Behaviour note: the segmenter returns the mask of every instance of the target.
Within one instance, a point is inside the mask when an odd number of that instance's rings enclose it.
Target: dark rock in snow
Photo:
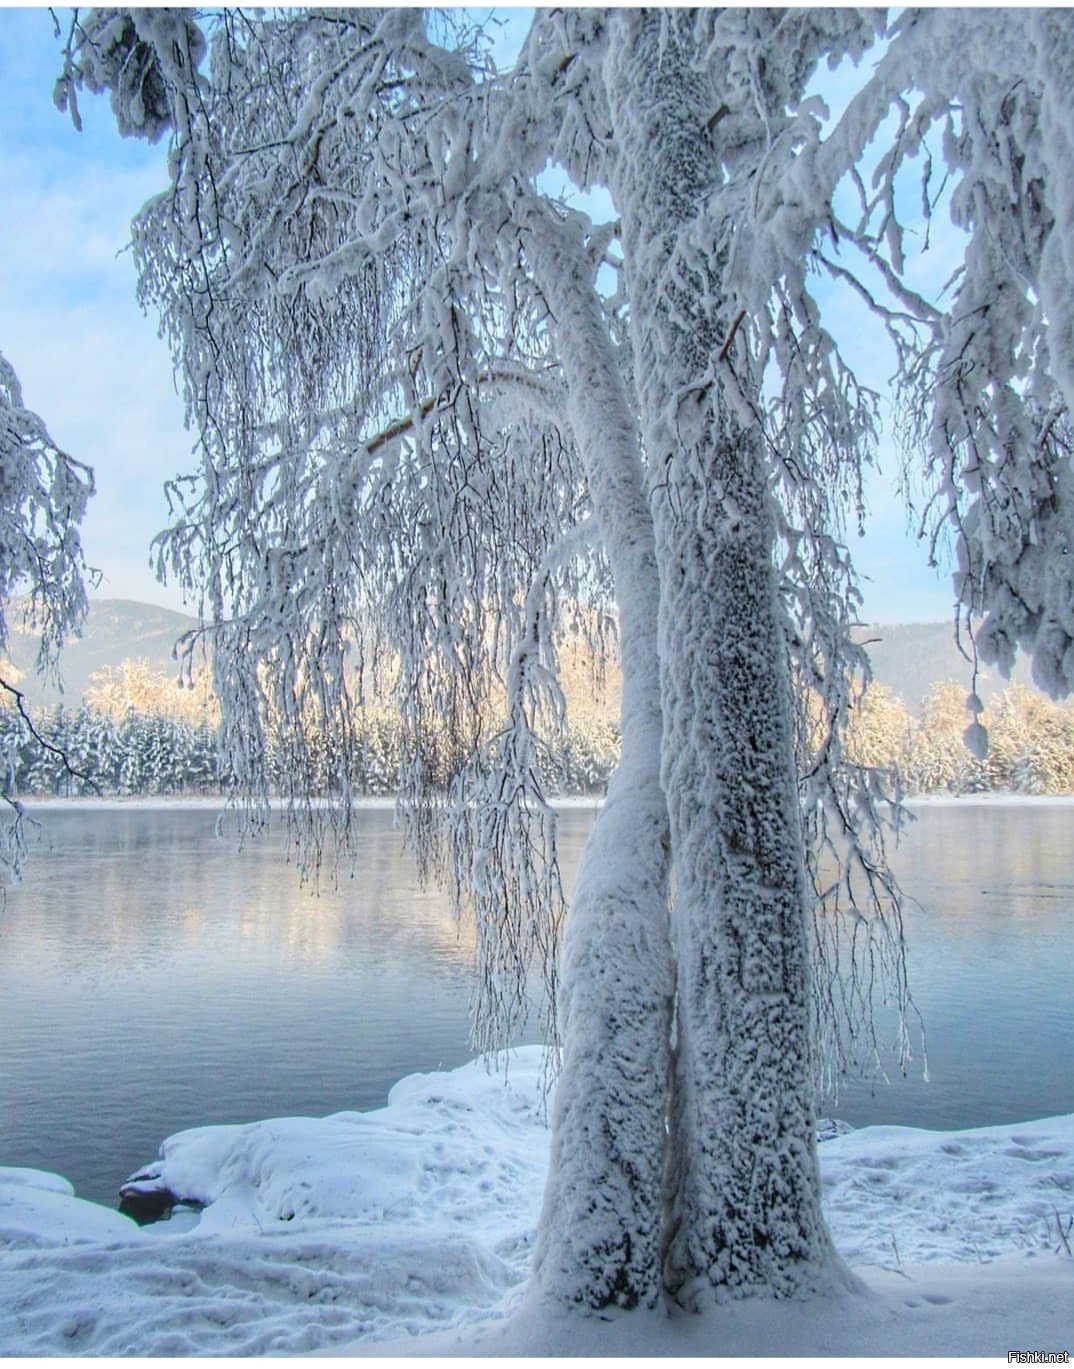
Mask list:
[[[170,1215],[172,1208],[183,1200],[153,1177],[136,1175],[119,1189],[119,1211],[135,1220],[140,1226],[165,1219]]]

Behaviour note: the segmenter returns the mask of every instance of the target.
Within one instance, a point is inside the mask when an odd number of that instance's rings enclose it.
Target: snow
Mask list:
[[[808,83],[821,57],[862,56],[879,32],[879,15],[733,8],[538,16],[515,71],[494,75],[453,24],[409,11],[219,17],[204,31],[180,11],[97,17],[73,43],[64,91],[109,89],[121,131],[155,137],[172,120],[171,188],[140,211],[132,233],[141,302],[160,311],[202,469],[168,488],[174,522],[154,553],[198,605],[212,638],[223,757],[254,795],[268,784],[269,731],[288,719],[282,787],[296,798],[303,872],[319,868],[323,835],[348,829],[354,735],[343,654],[357,624],[362,675],[392,674],[402,722],[399,786],[421,863],[448,868],[457,901],[472,904],[483,973],[476,1002],[483,1031],[508,1040],[533,949],[542,955],[551,1014],[561,894],[536,760],[561,714],[553,640],[577,602],[618,605],[623,626],[624,769],[642,821],[628,824],[610,801],[601,820],[631,827],[611,863],[584,856],[564,960],[565,1086],[542,1239],[562,1253],[557,1288],[593,1305],[648,1297],[662,1246],[680,1284],[801,1291],[829,1271],[809,1146],[809,990],[805,850],[822,842],[822,793],[873,896],[864,974],[838,997],[868,1007],[874,968],[889,969],[897,1008],[907,1004],[897,903],[872,863],[880,784],[839,773],[839,736],[806,758],[806,690],[792,694],[784,663],[820,686],[821,716],[837,726],[847,715],[857,591],[841,537],[875,428],[873,411],[823,329],[807,275],[824,264],[843,282],[876,265],[901,311],[873,307],[900,342],[938,480],[937,510],[957,528],[971,565],[962,605],[992,611],[979,645],[1002,660],[1012,640],[1034,647],[1045,684],[1074,683],[1071,576],[1058,555],[1074,516],[1062,427],[1036,421],[1059,395],[1047,370],[1041,244],[1049,223],[1073,217],[1045,186],[1066,155],[1067,22],[1057,25],[1055,72],[1037,71],[1035,25],[1024,17],[905,15],[892,29],[882,72],[826,141]],[[970,248],[949,321],[910,290],[893,184],[935,124]],[[254,1132],[212,1207],[302,1199],[287,1178],[301,1126]],[[621,227],[597,225],[554,201],[536,179],[548,161],[578,187],[610,190]],[[904,117],[870,194],[861,178],[865,140],[897,99]],[[860,177],[861,222],[840,227],[832,200],[842,174]],[[597,289],[601,261],[617,236],[625,311]],[[587,566],[562,555],[595,525],[608,555]],[[818,231],[865,256],[856,269],[819,257]],[[339,811],[305,810],[302,793],[338,784]],[[798,827],[798,774],[809,761],[808,840]],[[506,683],[507,728],[478,742]],[[1038,135],[1038,105],[1049,84],[1059,97]],[[1066,306],[1066,265],[1056,261],[1057,314]],[[431,792],[444,770],[457,775],[446,799]],[[679,1048],[668,1060],[672,1000]]]
[[[1065,1250],[1074,1203],[1074,1116],[950,1133],[887,1126],[842,1133],[820,1145],[825,1208],[838,1248],[863,1281],[863,1290],[798,1301],[738,1300],[693,1316],[639,1311],[589,1318],[550,1309],[526,1295],[525,1283],[550,1148],[541,1088],[543,1050],[528,1046],[511,1053],[505,1072],[482,1062],[401,1080],[381,1111],[198,1128],[172,1136],[142,1174],[208,1206],[147,1227],[74,1196],[67,1180],[29,1169],[0,1169],[0,1348],[9,1355],[493,1355],[999,1355],[1011,1350],[1063,1351],[1071,1349],[1074,1264]]]
[[[668,1316],[661,1311],[611,1315],[605,1320],[553,1315],[530,1303],[510,1320],[431,1336],[416,1343],[403,1341],[367,1347],[366,1353],[378,1356],[553,1356],[622,1358],[747,1357],[807,1359],[836,1356],[892,1357],[994,1357],[1013,1350],[1065,1347],[1070,1344],[1071,1270],[1054,1262],[1027,1278],[1019,1268],[1009,1265],[866,1271],[866,1292],[824,1299],[776,1302],[760,1299],[731,1302],[707,1314]],[[363,1354],[362,1345],[352,1345],[348,1353]]]
[[[129,1235],[132,1229],[132,1221],[121,1214],[75,1197],[73,1186],[61,1176],[26,1168],[0,1168],[0,1247],[65,1247],[75,1243],[108,1241]]]
[[[1074,795],[1030,795],[995,791],[991,792],[957,794],[941,793],[912,796],[903,801],[910,810],[940,807],[1001,806],[1005,808],[1010,806],[1051,808],[1058,807],[1071,807],[1074,803]]]

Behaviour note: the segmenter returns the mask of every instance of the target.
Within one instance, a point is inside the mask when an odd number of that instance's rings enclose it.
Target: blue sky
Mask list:
[[[132,214],[164,181],[164,149],[118,137],[106,99],[83,100],[84,130],[80,135],[52,103],[52,86],[61,64],[60,47],[47,9],[0,9],[0,182],[4,187],[4,212],[0,217],[0,346],[21,378],[25,403],[43,417],[58,444],[95,469],[98,490],[86,519],[84,540],[89,561],[103,572],[100,597],[131,597],[180,608],[179,593],[157,584],[148,566],[150,538],[167,522],[163,480],[190,465],[190,445],[173,385],[170,357],[135,301],[135,274],[129,255],[122,255]]]
[[[0,219],[0,347],[22,379],[25,403],[43,416],[58,444],[95,469],[98,491],[87,517],[84,538],[89,561],[104,574],[97,596],[135,598],[175,608],[184,607],[176,588],[158,585],[148,564],[150,539],[168,520],[162,485],[168,477],[191,467],[190,437],[185,433],[166,348],[135,302],[135,270],[125,248],[131,215],[165,183],[164,148],[118,137],[106,99],[84,96],[80,103],[85,128],[80,135],[52,104],[52,87],[62,59],[48,9],[0,9],[0,175],[6,205]],[[951,615],[950,576],[928,570],[924,548],[905,535],[906,518],[894,488],[895,459],[887,448],[884,477],[871,480],[868,493],[872,514],[865,539],[851,534],[852,552],[865,577],[865,618],[886,623],[946,619]],[[882,339],[863,322],[854,355],[875,384],[889,367]]]

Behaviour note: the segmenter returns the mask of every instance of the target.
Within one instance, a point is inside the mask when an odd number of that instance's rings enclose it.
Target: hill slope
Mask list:
[[[81,638],[71,640],[61,658],[65,702],[80,700],[90,675],[106,666],[118,667],[124,659],[145,660],[153,671],[169,676],[178,673],[172,651],[181,634],[198,625],[193,617],[155,606],[128,600],[94,600]],[[889,687],[915,715],[931,683],[954,678],[970,687],[972,669],[954,642],[950,622],[880,626],[861,630],[858,639],[866,643],[877,681]],[[16,631],[12,637],[12,656],[17,667],[24,673],[21,685],[36,702],[55,703],[61,698],[53,689],[45,689],[32,673],[36,641],[30,636]],[[981,669],[977,690],[985,701],[1007,683],[994,668]],[[1031,685],[1030,667],[1020,660],[1013,678]]]
[[[11,657],[16,667],[23,673],[20,685],[33,701],[41,703],[76,703],[82,696],[91,675],[106,666],[118,667],[124,659],[144,659],[153,671],[169,676],[177,676],[177,665],[172,653],[175,644],[184,632],[198,625],[195,618],[163,608],[129,600],[94,600],[81,637],[71,639],[65,647],[60,661],[63,684],[62,695],[55,689],[42,683],[34,674],[33,663],[38,643],[34,636],[15,627],[11,636]]]
[[[919,714],[921,700],[935,682],[946,680],[956,680],[964,683],[968,693],[972,680],[972,664],[962,654],[955,642],[951,622],[937,622],[870,627],[856,634],[859,641],[866,644],[876,681],[885,685],[903,700],[912,714]],[[985,703],[1009,683],[995,668],[982,666],[978,674],[977,692]],[[1033,686],[1030,665],[1020,657],[1011,678],[1022,684]]]

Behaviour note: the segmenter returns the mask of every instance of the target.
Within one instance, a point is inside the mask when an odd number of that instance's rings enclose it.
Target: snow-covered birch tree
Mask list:
[[[174,522],[159,544],[161,564],[201,600],[231,765],[254,795],[265,793],[265,720],[289,717],[289,798],[316,838],[321,815],[305,802],[313,736],[338,767],[337,828],[347,834],[353,687],[344,662],[392,677],[402,718],[401,802],[420,849],[476,911],[486,1045],[512,1031],[532,957],[542,960],[563,1055],[553,1110],[553,1156],[533,1268],[538,1294],[588,1309],[761,1292],[791,1296],[846,1280],[821,1218],[813,1126],[814,1078],[871,1035],[838,1032],[868,1014],[872,970],[885,958],[905,1007],[897,902],[882,856],[885,776],[849,763],[842,746],[850,700],[868,665],[849,637],[859,602],[842,528],[857,517],[877,413],[820,317],[816,273],[850,278],[888,325],[917,398],[942,513],[962,540],[967,608],[1000,615],[987,640],[1035,647],[1052,682],[1066,680],[1060,583],[1032,575],[1040,533],[1066,524],[1065,342],[1044,356],[1069,302],[1062,233],[1062,63],[1071,46],[1067,18],[991,13],[981,40],[972,19],[910,10],[886,33],[882,12],[850,10],[539,10],[515,65],[499,72],[466,16],[389,9],[292,12],[94,10],[76,21],[59,96],[76,114],[78,89],[108,90],[122,132],[170,138],[170,186],[134,220],[142,303],[158,310],[180,374],[201,468],[173,485]],[[564,630],[604,631],[614,611],[623,672],[622,757],[580,866],[564,931],[552,812],[540,785],[540,752],[564,721],[556,651]],[[954,306],[946,311],[906,285],[897,180],[936,123],[970,247]],[[830,131],[810,84],[823,64],[859,58],[883,33],[887,48],[845,114]],[[550,167],[572,188],[607,190],[615,214],[599,223],[547,190]],[[829,955],[843,912],[869,975],[838,984]],[[893,110],[898,128],[869,191],[860,169]],[[837,212],[847,181],[862,203],[853,223]],[[962,64],[987,48],[987,80]],[[1002,284],[998,311],[981,293]]]

